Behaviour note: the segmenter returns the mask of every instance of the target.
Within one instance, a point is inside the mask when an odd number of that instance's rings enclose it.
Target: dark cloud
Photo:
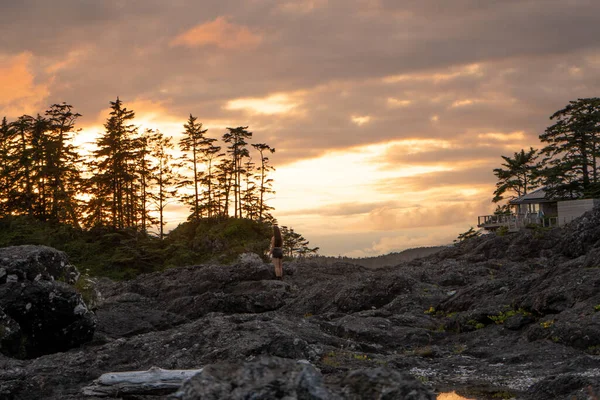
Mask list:
[[[59,74],[53,95],[80,105],[86,115],[115,96],[171,99],[174,110],[184,108],[213,113],[216,104],[235,97],[260,96],[275,91],[286,91],[315,86],[334,81],[361,80],[388,75],[426,70],[439,70],[472,62],[499,61],[521,57],[549,57],[574,53],[582,49],[596,48],[600,27],[595,22],[600,5],[592,1],[556,1],[552,0],[488,2],[465,1],[446,3],[435,1],[420,2],[358,1],[341,0],[321,2],[310,12],[285,12],[281,1],[220,2],[158,1],[70,1],[46,2],[30,1],[3,3],[0,9],[1,33],[0,50],[11,53],[28,50],[36,55],[58,60],[75,47],[92,46],[83,63]],[[257,51],[248,54],[242,51],[230,53],[211,47],[191,49],[168,46],[174,37],[195,26],[225,15],[234,22],[265,33],[265,41]]]
[[[0,116],[21,106],[68,101],[82,114],[81,126],[97,123],[98,116],[118,95],[126,104],[142,108],[157,105],[171,121],[180,119],[182,126],[190,112],[210,127],[209,135],[220,138],[226,126],[249,125],[257,142],[266,142],[278,149],[271,159],[277,166],[363,145],[419,138],[444,141],[451,147],[408,153],[401,146],[374,160],[384,168],[401,169],[408,165],[452,164],[454,171],[434,172],[411,178],[393,178],[381,183],[373,176],[373,191],[410,197],[409,190],[432,192],[425,201],[475,201],[457,191],[468,185],[493,189],[494,179],[491,170],[498,165],[501,156],[530,146],[539,147],[538,136],[550,123],[549,116],[575,98],[596,96],[600,91],[600,2],[593,0],[514,0],[492,1],[470,0],[316,0],[312,1],[276,0],[220,1],[156,0],[26,0],[0,3],[0,60],[8,66],[15,58],[24,64],[14,72],[21,75],[21,87],[12,88],[11,104],[0,103]],[[197,46],[173,43],[176,37],[222,17],[239,30],[261,37],[246,48],[219,45],[213,40]],[[335,207],[317,210],[320,214],[342,219],[349,215],[373,214],[386,201],[371,198],[364,203],[344,201]],[[292,104],[290,113],[266,112],[251,108],[231,109],[229,101],[251,98],[258,103],[277,93]],[[392,215],[416,223],[428,213],[417,211],[414,218],[396,210]],[[473,216],[458,209],[444,209],[456,214],[456,226]],[[488,134],[504,135],[511,140],[499,140]],[[399,205],[391,203],[383,205],[395,211]]]

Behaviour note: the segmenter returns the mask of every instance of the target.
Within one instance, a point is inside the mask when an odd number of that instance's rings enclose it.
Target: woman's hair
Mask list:
[[[283,241],[281,232],[279,227],[277,226],[279,225],[273,225],[273,231],[274,243],[274,247],[282,247],[283,245]]]

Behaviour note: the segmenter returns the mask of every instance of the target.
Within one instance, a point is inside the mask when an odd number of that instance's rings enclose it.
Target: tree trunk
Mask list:
[[[124,395],[164,395],[175,392],[181,385],[183,381],[193,376],[202,371],[202,369],[188,370],[165,370],[157,367],[153,367],[146,371],[110,372],[102,375],[90,385],[82,389],[82,395],[89,397],[120,397]]]

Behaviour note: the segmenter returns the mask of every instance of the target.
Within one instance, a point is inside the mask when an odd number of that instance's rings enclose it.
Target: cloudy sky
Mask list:
[[[538,135],[550,124],[549,116],[573,99],[600,96],[600,2],[596,0],[147,0],[24,0],[16,2],[0,1],[0,116],[12,117],[42,112],[52,103],[67,101],[80,112],[81,144],[101,130],[111,100],[119,96],[127,108],[135,110],[138,124],[178,136],[190,112],[200,119],[212,137],[220,137],[228,126],[249,125],[256,142],[266,142],[277,149],[273,157],[276,196],[270,202],[280,223],[294,227],[327,255],[371,256],[418,246],[446,244],[477,223],[477,216],[493,212],[491,201],[495,181],[492,169],[499,166],[502,155],[510,155],[522,148],[539,147]],[[174,210],[170,216],[172,226],[186,217]]]

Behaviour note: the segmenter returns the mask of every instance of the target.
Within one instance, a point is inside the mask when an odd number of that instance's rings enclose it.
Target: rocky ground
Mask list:
[[[325,265],[305,260],[285,264],[285,281],[274,280],[271,266],[249,256],[232,266],[200,265],[145,275],[124,283],[99,279],[95,286],[100,295],[94,310],[96,328],[92,341],[67,351],[22,359],[0,355],[0,399],[83,399],[82,389],[106,372],[146,370],[154,366],[169,370],[205,368],[178,391],[178,399],[259,398],[341,399],[434,399],[438,393],[454,391],[469,399],[596,399],[600,397],[600,210],[594,210],[562,229],[548,230],[532,229],[500,237],[490,235],[467,241],[424,258],[381,269],[370,269],[348,263]],[[153,395],[116,395],[112,398],[149,399],[176,398],[164,392]]]

